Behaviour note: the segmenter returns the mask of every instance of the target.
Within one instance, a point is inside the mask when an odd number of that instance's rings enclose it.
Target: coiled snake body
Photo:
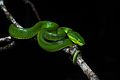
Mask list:
[[[82,46],[86,43],[85,42],[82,36],[81,35],[70,28],[66,27],[59,27],[59,25],[54,22],[48,21],[40,21],[36,23],[33,27],[27,28],[19,28],[17,27],[13,24],[11,24],[9,28],[9,32],[10,36],[14,37],[12,38],[21,39],[29,39],[35,37],[33,36],[37,36],[37,40],[39,45],[40,45],[40,47],[49,52],[55,52],[60,50],[66,47],[70,46],[74,44],[76,44],[80,46]]]

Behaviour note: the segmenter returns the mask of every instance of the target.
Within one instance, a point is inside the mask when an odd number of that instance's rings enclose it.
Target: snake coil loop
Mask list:
[[[80,46],[82,46],[86,43],[85,42],[82,36],[81,35],[70,28],[66,27],[59,27],[59,25],[54,22],[48,21],[40,21],[36,23],[33,27],[27,28],[21,28],[17,27],[13,24],[10,25],[9,29],[9,33],[11,37],[18,39],[29,39],[35,37],[33,36],[37,36],[37,40],[39,45],[40,45],[40,47],[49,52],[55,52],[65,48],[66,47],[68,47],[74,44],[76,44]],[[74,57],[73,59],[75,59],[78,53],[78,52],[72,57]],[[72,60],[74,61],[76,60]]]

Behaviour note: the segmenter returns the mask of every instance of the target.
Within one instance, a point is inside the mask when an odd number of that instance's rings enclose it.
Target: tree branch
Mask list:
[[[2,10],[3,10],[5,14],[8,19],[9,20],[18,27],[21,28],[23,28],[20,24],[16,22],[15,18],[11,15],[4,4],[4,1],[2,0],[0,0],[0,6]]]
[[[89,80],[99,80],[99,78],[97,76],[90,68],[82,58],[81,54],[80,56],[79,54],[77,57],[77,62],[76,62],[80,67],[86,75],[87,76]],[[16,21],[13,17],[8,11],[5,5],[4,4],[3,0],[0,0],[0,5],[1,9],[2,9],[9,20],[18,27],[21,28],[23,28],[20,24],[16,22]],[[75,45],[72,46],[67,48],[62,49],[64,50],[63,51],[72,55],[72,56],[77,52],[79,51],[77,46]],[[34,12],[38,19],[39,21],[40,19],[40,18],[37,12],[37,11],[34,6],[33,3],[28,0],[24,0],[24,2],[29,4]],[[12,47],[15,43],[13,40],[11,43],[5,46],[1,47],[0,46],[0,51],[3,50],[7,49]],[[11,37],[9,35],[8,37],[0,38],[0,42],[6,42],[11,41]]]
[[[76,62],[81,69],[82,69],[84,73],[88,78],[90,80],[99,80],[98,76],[96,75],[86,63],[83,59],[81,55],[79,54],[77,57],[77,61]],[[74,45],[68,48],[64,48],[63,51],[65,51],[67,53],[71,54],[72,56],[77,52],[79,51],[77,45]]]
[[[39,15],[34,5],[31,1],[27,0],[22,0],[25,2],[23,3],[29,4],[36,16],[39,21],[41,20]]]
[[[7,9],[4,3],[4,0],[0,0],[0,6],[2,10],[3,10],[5,14],[8,19],[9,20],[18,27],[21,28],[23,28],[15,19],[10,13]],[[24,0],[24,2],[29,4],[31,7],[33,11],[37,17],[38,20],[40,20],[40,18],[36,9],[35,8],[34,4],[28,0]],[[4,46],[0,47],[0,51],[3,50],[1,51],[6,50],[10,48],[15,45],[15,41],[12,41],[12,42]],[[8,40],[11,41],[11,36],[7,36],[9,37],[0,38],[0,42],[7,42]]]

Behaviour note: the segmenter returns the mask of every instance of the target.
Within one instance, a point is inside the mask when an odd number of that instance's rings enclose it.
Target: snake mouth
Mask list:
[[[83,46],[84,44],[79,42],[78,44],[79,46]]]

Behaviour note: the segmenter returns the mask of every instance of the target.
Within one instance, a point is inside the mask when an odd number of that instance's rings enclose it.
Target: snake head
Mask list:
[[[85,43],[84,38],[78,33],[72,30],[68,31],[67,35],[72,42],[80,46],[83,46]]]

